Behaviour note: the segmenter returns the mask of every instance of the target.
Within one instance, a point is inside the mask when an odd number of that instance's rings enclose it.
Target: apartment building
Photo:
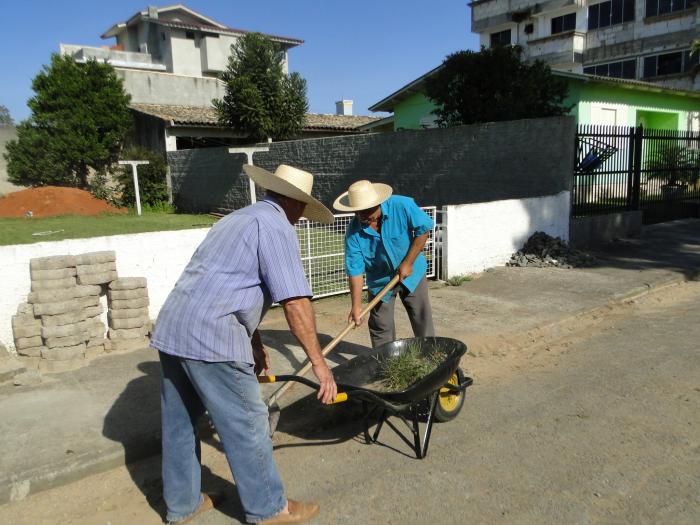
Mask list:
[[[697,75],[699,53],[691,54],[690,47],[693,40],[700,38],[700,0],[546,0],[537,2],[533,0],[476,0],[470,3],[472,18],[471,31],[480,35],[480,44],[485,47],[501,45],[522,45],[526,59],[542,59],[554,69],[609,77],[641,80],[661,84],[666,87],[688,90],[700,90],[700,75]]]

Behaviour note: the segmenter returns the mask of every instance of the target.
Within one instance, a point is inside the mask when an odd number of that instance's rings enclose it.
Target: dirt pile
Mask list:
[[[595,264],[596,258],[584,252],[570,248],[567,243],[558,237],[554,238],[543,232],[535,232],[527,241],[522,249],[513,254],[510,261],[505,265],[523,267],[529,266],[540,267],[558,267],[562,268],[583,267],[589,267]]]
[[[12,193],[0,199],[0,217],[46,217],[64,215],[75,215],[92,216],[104,213],[126,213],[127,209],[112,206],[106,202],[93,197],[89,192],[75,188],[48,186],[28,189]]]

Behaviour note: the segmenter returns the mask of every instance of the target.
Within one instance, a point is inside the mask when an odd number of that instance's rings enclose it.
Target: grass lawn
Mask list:
[[[132,213],[120,215],[105,214],[93,217],[77,216],[64,216],[45,218],[0,218],[0,245],[23,244],[69,239],[160,231],[210,227],[217,219],[208,215],[196,215],[155,212],[144,212],[140,217]]]

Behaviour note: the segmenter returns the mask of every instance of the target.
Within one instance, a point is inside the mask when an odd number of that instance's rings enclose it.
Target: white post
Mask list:
[[[138,165],[149,164],[149,161],[125,160],[127,161],[119,161],[120,165],[131,165],[135,192],[136,205],[137,215],[141,216],[141,210],[140,193],[138,181],[137,167]]]
[[[265,152],[269,151],[269,147],[265,146],[246,146],[248,147],[229,148],[229,153],[234,154],[245,154],[247,159],[247,164],[253,165],[253,154],[256,152]],[[252,204],[256,202],[256,195],[255,184],[253,180],[249,178],[249,191],[251,203]]]

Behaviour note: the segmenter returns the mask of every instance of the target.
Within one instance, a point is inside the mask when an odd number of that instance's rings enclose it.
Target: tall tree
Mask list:
[[[438,125],[444,127],[463,124],[565,115],[571,109],[563,104],[569,90],[566,81],[552,75],[550,68],[543,61],[537,60],[529,64],[522,61],[522,48],[518,46],[501,46],[475,51],[461,51],[447,56],[439,70],[425,80],[427,96],[439,107],[433,112],[438,118]]]
[[[92,60],[85,63],[77,63],[73,58],[54,54],[50,63],[33,79],[32,88],[35,94],[28,103],[32,113],[28,119],[17,126],[17,139],[7,144],[8,178],[18,184],[38,186],[50,184],[88,188],[90,170],[100,171],[116,161],[123,140],[132,123],[128,105],[130,98],[124,91],[121,79],[117,77],[112,66]]]
[[[220,123],[245,133],[253,140],[264,140],[270,137],[277,140],[293,138],[299,135],[303,126],[308,108],[306,93],[306,82],[298,73],[284,74],[285,53],[281,46],[260,33],[248,33],[232,45],[227,68],[221,76],[226,85],[226,94],[222,100],[216,99],[213,103],[219,114]]]
[[[7,107],[3,105],[0,105],[0,127],[6,127],[13,126],[14,122]]]

